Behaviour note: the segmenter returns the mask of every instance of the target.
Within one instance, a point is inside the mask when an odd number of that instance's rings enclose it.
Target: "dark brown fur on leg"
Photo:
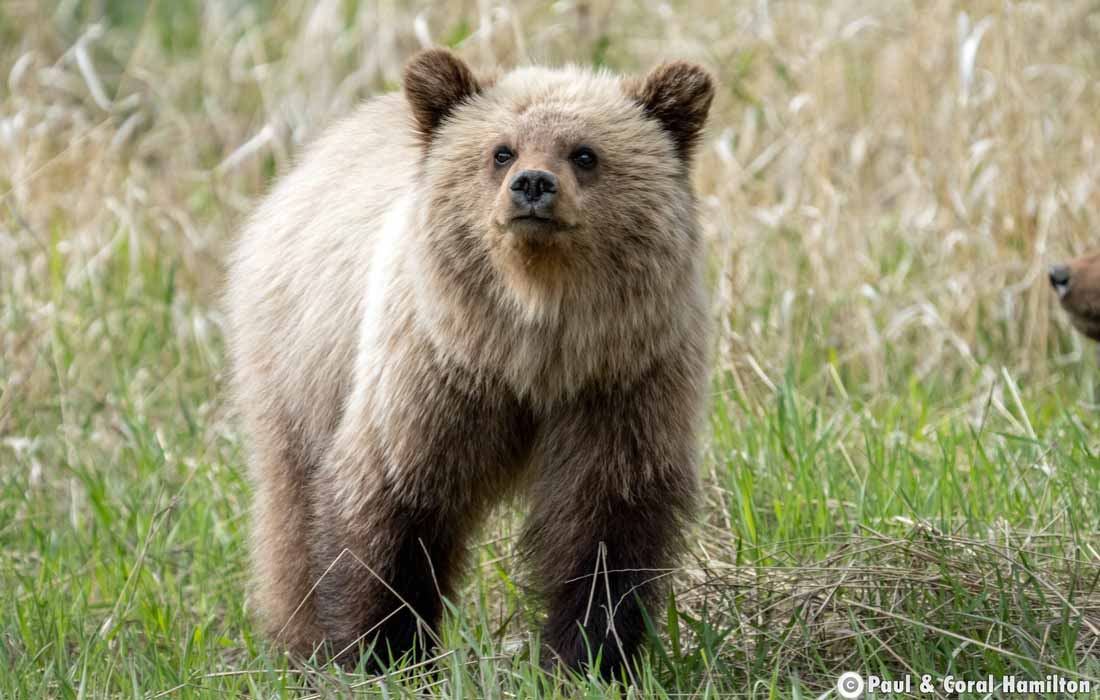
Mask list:
[[[599,507],[602,512],[587,512],[592,533],[571,543],[572,553],[564,554],[573,566],[547,579],[550,616],[544,631],[544,640],[568,667],[579,668],[600,657],[598,671],[606,677],[616,677],[625,662],[633,658],[644,637],[645,628],[643,607],[651,614],[663,588],[662,584],[674,562],[676,531],[687,507],[686,503],[672,504],[666,498],[632,503],[606,496]],[[683,490],[684,485],[673,485],[672,489]]]
[[[355,528],[360,535],[329,522],[320,527],[312,562],[319,582],[316,592],[319,620],[326,632],[329,653],[337,662],[347,666],[356,665],[362,651],[374,644],[369,667],[383,666],[410,650],[419,655],[429,651],[442,613],[442,597],[450,596],[465,544],[462,525],[442,510],[408,507],[390,494],[381,494],[370,501],[371,516]]]
[[[609,391],[605,389],[584,394],[545,426],[533,459],[537,479],[532,495],[533,509],[522,541],[543,584],[549,615],[543,639],[566,665],[577,669],[600,656],[599,673],[612,677],[632,658],[645,634],[643,610],[658,598],[669,568],[675,565],[683,524],[692,512],[696,487],[692,433],[698,400],[681,379],[675,382],[676,368],[660,367],[629,390]]]
[[[331,455],[314,480],[315,530],[312,545],[314,579],[319,579],[315,608],[327,642],[342,663],[355,663],[361,650],[378,640],[373,652],[382,664],[411,650],[422,652],[429,649],[443,609],[442,597],[451,596],[468,538],[487,506],[496,501],[523,467],[532,433],[532,417],[499,386],[482,387],[463,375],[426,364],[388,377],[396,390],[387,398],[388,434],[360,427],[373,425],[367,417],[353,415],[338,435]]]

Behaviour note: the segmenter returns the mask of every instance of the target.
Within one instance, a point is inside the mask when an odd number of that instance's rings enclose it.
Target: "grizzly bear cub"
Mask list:
[[[520,542],[549,615],[542,638],[563,663],[578,669],[599,656],[604,674],[627,662],[644,636],[644,607],[655,600],[664,571],[674,565],[696,492],[697,433],[706,382],[707,317],[701,283],[701,240],[689,167],[714,94],[711,78],[701,67],[679,62],[662,65],[637,81],[580,69],[521,68],[492,79],[480,77],[449,51],[431,50],[415,55],[404,72],[404,94],[374,98],[318,139],[259,207],[243,231],[229,266],[228,306],[236,395],[248,435],[254,498],[252,553],[256,602],[267,632],[299,654],[319,653],[351,664],[369,647],[376,663],[425,646],[456,583],[466,545],[486,510],[522,485],[530,510]]]
[[[1049,278],[1064,310],[1068,312],[1072,324],[1081,333],[1093,340],[1100,341],[1100,253],[1094,253],[1076,259],[1066,264],[1053,265],[1049,271]]]

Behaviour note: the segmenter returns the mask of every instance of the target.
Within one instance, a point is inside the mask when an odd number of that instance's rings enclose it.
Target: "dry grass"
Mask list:
[[[967,377],[982,363],[1043,375],[1052,351],[1079,351],[1050,333],[1052,304],[1042,274],[1050,261],[1085,248],[1098,226],[1100,167],[1094,126],[1100,103],[1094,42],[1100,21],[1090,3],[935,2],[753,2],[718,13],[706,3],[685,3],[673,10],[654,4],[623,13],[601,3],[562,4],[540,10],[458,3],[414,9],[331,1],[267,11],[264,4],[209,3],[202,9],[119,10],[95,23],[95,3],[79,12],[33,2],[7,2],[4,21],[18,41],[6,42],[2,180],[5,206],[21,228],[4,236],[5,274],[44,274],[50,231],[57,221],[78,222],[61,252],[68,283],[95,273],[113,239],[128,234],[134,258],[164,249],[178,258],[190,292],[207,301],[217,292],[219,251],[274,170],[285,168],[297,147],[364,96],[398,86],[401,66],[411,51],[430,42],[461,39],[460,52],[480,64],[600,60],[618,71],[640,70],[670,55],[701,61],[715,70],[723,85],[699,172],[724,326],[722,364],[744,372],[750,355],[773,380],[812,338],[836,353],[836,368],[871,393],[890,386],[889,346],[921,345],[915,376]]]
[[[1090,3],[858,2],[749,3],[715,17],[704,2],[668,10],[655,5],[622,15],[596,2],[531,12],[500,5],[487,12],[458,3],[416,11],[331,2],[294,6],[270,17],[260,6],[211,3],[203,10],[161,10],[126,18],[137,31],[106,30],[109,20],[87,25],[33,2],[8,2],[5,20],[21,38],[5,50],[3,169],[5,203],[35,236],[7,236],[8,253],[44,243],[52,220],[78,221],[64,262],[90,260],[122,229],[156,232],[135,240],[170,245],[204,294],[210,294],[218,278],[205,270],[274,169],[285,168],[297,147],[364,96],[395,87],[408,53],[426,43],[464,35],[461,53],[482,64],[599,59],[620,71],[640,70],[670,55],[701,61],[715,70],[723,85],[699,175],[710,234],[719,252],[722,310],[732,318],[726,344],[729,362],[748,351],[776,370],[798,350],[802,334],[791,327],[796,306],[840,311],[827,328],[816,328],[875,390],[885,388],[884,344],[920,340],[928,352],[921,368],[967,372],[980,360],[993,356],[1034,372],[1047,365],[1051,302],[1042,278],[1046,262],[1088,245],[1100,206],[1095,116],[1100,108],[1093,41],[1100,23]],[[171,12],[184,30],[166,40],[156,12]],[[759,319],[779,294],[785,303],[773,319]],[[164,50],[165,40],[185,44],[178,51]]]
[[[19,676],[0,692],[123,695],[136,668],[135,698],[178,686],[194,694],[272,689],[270,670],[283,667],[253,644],[240,596],[243,489],[236,429],[224,403],[219,296],[225,245],[267,184],[324,125],[370,94],[397,88],[403,62],[417,47],[442,42],[482,65],[573,61],[630,73],[672,56],[703,62],[722,83],[697,173],[712,261],[718,352],[706,511],[665,625],[644,682],[682,693],[824,691],[846,664],[872,672],[1050,669],[1100,676],[1099,519],[1092,356],[1058,313],[1044,279],[1047,264],[1095,244],[1100,202],[1100,10],[1092,0],[856,0],[642,3],[564,2],[548,5],[494,3],[264,2],[153,3],[0,1],[0,395],[0,560],[15,613],[0,630],[0,662]],[[450,682],[468,672],[473,687],[569,693],[494,659],[530,626],[508,572],[506,545],[488,544],[451,636],[473,662],[455,662]],[[202,653],[181,662],[153,661],[152,649],[186,636]],[[86,682],[88,664],[113,659]]]

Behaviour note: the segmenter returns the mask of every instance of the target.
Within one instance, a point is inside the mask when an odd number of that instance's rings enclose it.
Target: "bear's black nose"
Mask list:
[[[1049,273],[1049,278],[1052,285],[1059,295],[1063,295],[1068,289],[1071,276],[1070,268],[1065,265],[1055,265],[1050,268]]]
[[[552,204],[558,191],[558,178],[552,173],[540,170],[524,170],[517,174],[512,180],[510,185],[512,200],[518,207],[542,209]]]

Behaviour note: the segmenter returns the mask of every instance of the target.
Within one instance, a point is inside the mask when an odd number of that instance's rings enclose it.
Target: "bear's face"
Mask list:
[[[1100,341],[1100,252],[1078,258],[1066,264],[1055,265],[1050,270],[1050,280],[1063,308],[1068,312],[1074,327],[1091,339]]]
[[[664,65],[637,82],[580,70],[519,69],[494,80],[480,80],[451,53],[431,50],[413,59],[406,71],[406,92],[425,151],[421,172],[423,229],[432,237],[430,254],[445,258],[445,267],[470,282],[492,269],[528,311],[559,303],[568,290],[636,284],[663,266],[673,266],[695,253],[697,235],[689,172],[693,148],[703,126],[714,91],[709,76],[699,67],[680,63]]]

